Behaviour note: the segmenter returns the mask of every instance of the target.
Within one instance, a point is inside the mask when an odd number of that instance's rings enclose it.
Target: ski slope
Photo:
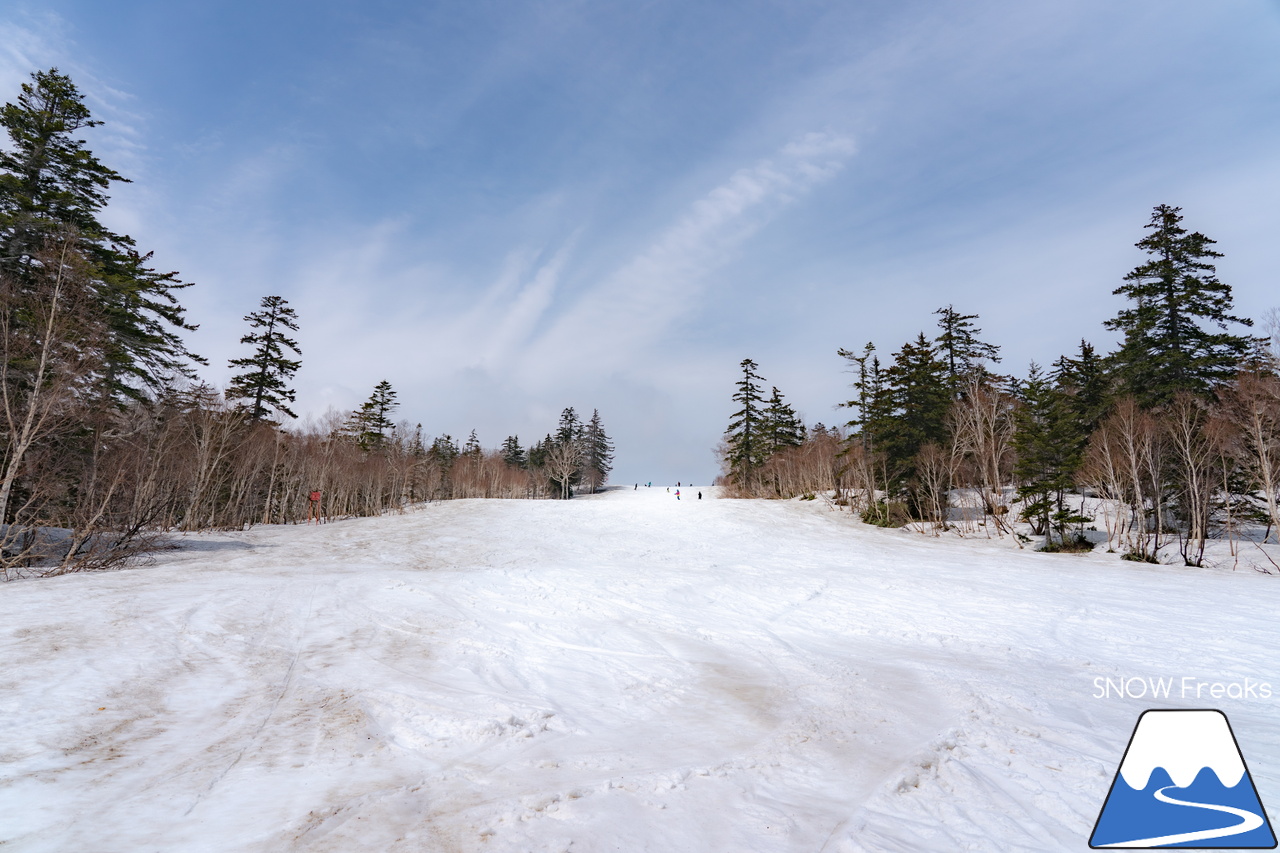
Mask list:
[[[150,565],[120,572],[0,585],[0,849],[7,851],[680,851],[1078,851],[1084,848],[1139,713],[1149,707],[1219,707],[1229,716],[1264,805],[1280,804],[1280,579],[1251,572],[1122,563],[1113,555],[1046,555],[1018,549],[1008,540],[941,539],[868,527],[820,502],[697,500],[655,489],[619,490],[571,501],[455,501],[382,518],[185,537]],[[1095,678],[1136,676],[1270,682],[1276,698],[1096,698]]]

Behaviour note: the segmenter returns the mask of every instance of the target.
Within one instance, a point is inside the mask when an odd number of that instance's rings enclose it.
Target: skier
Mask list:
[[[701,500],[702,498],[702,494],[699,490],[697,494],[698,500]]]
[[[680,491],[681,490],[677,489],[675,495],[678,501],[679,499],[680,501]]]

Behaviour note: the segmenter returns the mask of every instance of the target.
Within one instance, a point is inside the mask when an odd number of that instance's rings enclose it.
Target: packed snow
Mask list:
[[[1279,578],[1246,569],[1200,569],[1121,562],[1115,554],[1041,555],[1005,539],[934,537],[867,526],[823,501],[737,501],[631,487],[569,501],[456,501],[426,505],[397,516],[183,537],[151,564],[123,571],[0,585],[0,847],[7,851],[764,851],[1083,850],[1137,719],[1146,708],[1221,708],[1228,716],[1264,805],[1280,804]],[[1167,698],[1145,688],[1166,678]]]

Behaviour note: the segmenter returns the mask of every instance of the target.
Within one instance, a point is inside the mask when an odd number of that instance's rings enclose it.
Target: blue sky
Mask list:
[[[750,356],[810,422],[839,423],[848,380],[834,350],[874,341],[885,356],[933,322],[932,311],[946,303],[979,315],[987,339],[1002,345],[1008,372],[1072,351],[1082,337],[1110,348],[1102,323],[1122,306],[1111,292],[1142,257],[1134,247],[1155,204],[1182,205],[1187,226],[1218,240],[1220,277],[1234,287],[1238,312],[1254,318],[1279,304],[1280,231],[1280,4],[1273,2],[805,2],[345,2],[196,4],[11,0],[0,14],[0,100],[12,100],[30,71],[55,65],[72,76],[106,125],[89,133],[90,148],[135,182],[114,192],[109,219],[195,286],[183,293],[211,382],[225,383],[246,315],[264,294],[284,295],[300,314],[303,367],[296,379],[301,413],[354,409],[384,377],[399,391],[402,418],[462,438],[474,427],[489,447],[514,432],[527,442],[552,429],[561,407],[598,408],[619,449],[615,481],[709,481],[740,360]]]

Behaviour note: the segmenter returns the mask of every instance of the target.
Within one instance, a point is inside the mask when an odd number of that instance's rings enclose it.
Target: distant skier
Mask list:
[[[678,488],[675,493],[677,500],[680,500],[680,491]]]
[[[635,484],[635,489],[632,490],[638,490],[638,483]]]
[[[309,495],[308,520],[308,526],[314,521],[317,525],[321,523],[321,508],[322,492],[319,490],[312,490]]]
[[[699,490],[697,494],[698,500],[701,500],[702,498],[702,494]]]

